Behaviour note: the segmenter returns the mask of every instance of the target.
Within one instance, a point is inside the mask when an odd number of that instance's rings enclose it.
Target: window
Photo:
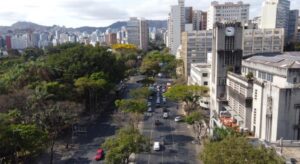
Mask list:
[[[254,99],[257,100],[257,89],[255,89]]]
[[[209,85],[208,84],[208,82],[206,81],[202,84],[205,86]]]
[[[208,73],[204,73],[203,72],[202,77],[207,77],[208,75]]]

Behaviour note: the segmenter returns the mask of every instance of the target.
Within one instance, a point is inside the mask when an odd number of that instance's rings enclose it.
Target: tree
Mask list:
[[[205,164],[220,164],[218,163],[227,164],[233,164],[231,163],[240,164],[253,164],[253,163],[257,164],[276,163],[280,164],[283,163],[282,159],[276,155],[275,151],[271,149],[268,149],[262,146],[256,147],[250,144],[247,138],[243,137],[230,136],[219,142],[209,142],[205,143],[204,149],[200,156],[202,160]]]
[[[185,103],[185,110],[187,113],[188,114],[192,111],[197,109],[199,105],[199,101],[202,97],[207,96],[208,88],[204,86],[194,86],[180,85],[176,85],[167,90],[169,91],[167,91],[164,95],[165,96],[169,99],[177,101],[181,101]]]
[[[131,90],[129,94],[130,94],[131,98],[138,99],[146,99],[150,96],[152,91],[150,91],[148,87],[141,87],[143,88],[139,88]]]
[[[139,153],[149,151],[150,148],[149,139],[144,136],[140,134],[138,129],[130,128],[121,128],[117,133],[115,137],[109,138],[102,144],[102,147],[107,151],[105,157],[105,162],[108,164],[114,164],[116,163],[125,164],[129,163],[129,156],[133,153]]]
[[[128,121],[129,121],[130,126],[134,128],[137,128],[138,124],[139,123],[141,119],[141,115],[147,110],[147,101],[144,99],[124,99],[120,100],[116,100],[115,104],[116,104],[121,113],[122,112],[129,114],[129,118],[128,116],[126,116]]]
[[[39,154],[43,150],[45,149],[47,141],[47,134],[35,125],[31,124],[26,125],[20,123],[20,116],[18,111],[15,110],[8,113],[4,113],[0,114],[0,150],[1,148],[0,155],[0,159],[5,163],[18,163],[18,158],[22,158]]]

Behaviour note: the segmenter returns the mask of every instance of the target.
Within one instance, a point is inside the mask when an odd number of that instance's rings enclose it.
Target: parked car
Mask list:
[[[176,116],[178,117],[175,117],[174,121],[177,122],[178,122],[182,121],[182,117],[180,116]]]
[[[158,142],[154,142],[153,147],[154,152],[155,151],[159,151],[160,149],[160,143]]]
[[[149,112],[152,112],[152,108],[150,107],[149,106],[147,111]]]
[[[163,113],[163,118],[166,119],[169,117],[168,113],[166,112]]]
[[[155,124],[156,126],[160,125],[160,121],[159,120],[155,120]]]
[[[93,158],[97,161],[101,160],[104,156],[104,152],[103,149],[99,148],[98,150],[97,148],[97,153],[95,157]]]

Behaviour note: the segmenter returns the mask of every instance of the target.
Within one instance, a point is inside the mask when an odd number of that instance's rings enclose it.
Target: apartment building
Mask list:
[[[212,30],[203,30],[201,31],[197,31],[183,32],[182,35],[181,52],[182,52],[181,56],[183,60],[184,64],[184,72],[186,80],[190,76],[191,64],[196,63],[206,63],[207,61],[207,53],[208,53],[212,51],[212,36],[213,38]]]
[[[283,52],[284,46],[284,30],[285,29],[282,28],[278,29],[245,29],[243,33],[243,55],[246,56],[250,54],[258,53],[273,52]]]
[[[228,2],[223,3],[225,4],[221,4],[216,1],[213,1],[210,6],[208,11],[207,18],[207,30],[213,29],[214,24],[217,22],[223,22],[221,23],[230,22],[241,22],[244,26],[244,24],[248,23],[249,19],[249,12],[250,4],[245,4],[241,1],[240,1],[236,3]]]
[[[143,50],[147,50],[148,46],[149,34],[148,24],[146,20],[144,19],[139,19],[135,17],[132,17],[127,23],[127,41],[129,44],[133,44]]]

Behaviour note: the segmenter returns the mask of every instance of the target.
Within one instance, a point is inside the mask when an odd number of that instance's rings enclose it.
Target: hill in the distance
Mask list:
[[[10,30],[12,31],[19,30],[34,30],[43,31],[48,30],[56,26],[45,26],[30,22],[27,22],[21,21],[15,23],[10,26],[0,26],[0,32],[4,33]],[[90,33],[98,29],[99,30],[104,32],[107,28],[117,29],[121,29],[122,26],[126,26],[127,25],[126,21],[118,21],[106,27],[91,27],[85,26],[77,28],[69,28],[69,30],[73,30],[82,32],[86,31],[86,32]],[[148,20],[149,27],[163,28],[167,28],[167,21],[165,20]]]

